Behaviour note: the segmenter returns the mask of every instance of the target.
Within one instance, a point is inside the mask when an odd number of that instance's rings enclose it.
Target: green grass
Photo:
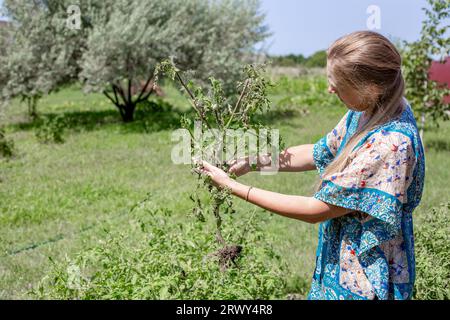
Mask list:
[[[48,272],[51,265],[49,258],[60,261],[99,243],[104,237],[103,227],[112,226],[124,233],[131,232],[127,214],[130,208],[150,193],[153,204],[172,210],[177,220],[186,221],[191,205],[189,194],[195,183],[187,166],[173,165],[170,159],[172,144],[170,137],[181,113],[187,110],[187,102],[175,88],[168,86],[164,99],[174,106],[173,111],[159,119],[163,125],[148,127],[149,120],[140,115],[135,123],[123,124],[116,109],[103,96],[95,94],[83,95],[77,87],[70,87],[44,98],[37,107],[42,116],[60,115],[67,120],[67,128],[64,134],[65,144],[41,144],[35,136],[38,124],[27,119],[25,106],[15,100],[8,109],[5,118],[7,136],[15,141],[17,155],[11,160],[0,159],[0,299],[30,298],[29,292]],[[272,126],[279,129],[287,146],[315,142],[336,124],[347,110],[340,103],[320,94],[315,98],[302,90],[312,88],[300,79],[284,93],[282,85],[273,89],[271,99],[276,103],[288,100],[298,105],[288,107],[307,112],[280,112],[266,118]],[[257,210],[257,216],[264,218],[263,231],[273,237],[275,251],[279,253],[288,265],[287,293],[296,293],[304,297],[308,289],[314,266],[314,258],[317,241],[317,227],[271,214],[263,210]],[[425,189],[422,204],[415,212],[416,216],[426,215],[430,208],[448,200],[450,172],[450,125],[443,122],[439,128],[426,130],[426,153],[427,167]],[[283,173],[273,176],[263,176],[253,173],[239,179],[246,183],[277,192],[301,195],[311,195],[316,176],[314,172],[304,173]],[[236,199],[237,217],[246,218],[254,208],[247,203]],[[320,89],[325,79],[314,82]]]

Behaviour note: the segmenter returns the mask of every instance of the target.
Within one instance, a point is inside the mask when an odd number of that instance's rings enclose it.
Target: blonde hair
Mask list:
[[[322,175],[322,179],[326,179],[326,177],[344,170],[351,160],[350,156],[357,143],[370,131],[396,117],[402,112],[405,105],[403,100],[405,85],[401,69],[402,61],[400,53],[388,39],[378,33],[369,31],[362,31],[349,34],[335,41],[327,51],[327,65],[330,82],[338,91],[342,89],[355,91],[366,108],[365,112],[369,117],[368,121],[350,138],[339,154],[325,169]]]

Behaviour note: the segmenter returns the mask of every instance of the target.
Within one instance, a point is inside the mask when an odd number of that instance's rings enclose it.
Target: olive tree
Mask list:
[[[443,62],[446,57],[450,54],[450,38],[448,38],[450,10],[450,0],[428,0],[429,8],[424,8],[427,18],[423,21],[420,39],[416,42],[406,43],[403,49],[404,71],[406,82],[406,95],[413,107],[421,116],[421,134],[422,138],[426,119],[428,117],[435,121],[441,119],[448,120],[450,108],[449,104],[444,102],[444,97],[450,93],[450,92],[445,86],[430,79],[430,69],[433,62],[433,57],[437,57]]]
[[[8,42],[3,47],[0,63],[2,74],[0,78],[0,88],[2,98],[7,99],[18,97],[27,102],[29,115],[33,117],[37,116],[36,105],[39,98],[55,90],[62,84],[76,76],[76,53],[79,48],[78,42],[72,40],[79,36],[66,27],[65,11],[61,11],[64,5],[62,1],[50,1],[51,6],[45,1],[30,1],[26,2],[15,0],[5,0],[2,10],[9,21],[9,27],[3,31],[2,41]]]
[[[226,82],[225,87],[232,88],[238,76],[244,58],[252,51],[255,44],[263,40],[268,34],[266,28],[263,24],[264,16],[259,13],[259,1],[251,1],[226,0],[218,1],[187,0],[145,1],[118,0],[108,10],[94,17],[86,41],[86,49],[82,57],[80,79],[85,85],[85,91],[101,91],[110,99],[119,110],[124,122],[133,121],[134,112],[138,103],[147,99],[153,93],[155,67],[159,61],[171,56],[181,68],[193,70],[196,78],[203,79],[213,76]]]

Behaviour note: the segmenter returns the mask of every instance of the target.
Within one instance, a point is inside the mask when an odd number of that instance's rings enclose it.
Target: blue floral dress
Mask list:
[[[399,117],[368,133],[358,144],[350,155],[350,162],[342,172],[328,176],[322,176],[323,182],[321,188],[313,197],[327,203],[350,209],[354,211],[342,217],[331,219],[320,224],[316,263],[309,299],[411,299],[415,276],[415,263],[412,213],[419,203],[422,195],[425,169],[424,152],[413,114],[408,104]],[[334,129],[315,144],[313,154],[318,171],[321,175],[325,168],[340,152],[345,144],[357,129],[361,112],[349,111]]]

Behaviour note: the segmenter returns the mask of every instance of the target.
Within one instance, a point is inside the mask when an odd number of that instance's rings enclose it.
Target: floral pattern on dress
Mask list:
[[[357,145],[350,155],[349,164],[342,172],[328,176],[322,176],[322,187],[313,197],[330,204],[353,210],[349,214],[323,222],[319,228],[319,241],[316,254],[316,267],[309,295],[309,299],[371,299],[376,295],[378,299],[410,299],[415,279],[415,267],[412,213],[421,200],[425,171],[425,162],[423,149],[411,108],[408,104],[401,116],[368,133]],[[349,111],[333,130],[315,144],[313,154],[318,171],[322,175],[327,165],[339,154],[346,143],[356,131],[361,112]]]
[[[317,143],[314,145],[313,152],[314,159],[316,160],[316,165],[320,174],[324,169],[333,159],[335,157],[342,142],[346,138],[347,132],[347,125],[351,118],[351,113],[347,113],[340,121],[337,126]]]
[[[373,300],[375,294],[372,285],[368,279],[358,259],[356,246],[352,243],[351,243],[346,236],[341,243],[341,250],[340,254],[341,258],[340,263],[340,271],[339,284],[344,288],[348,290]]]
[[[409,283],[409,275],[405,244],[401,235],[400,235],[395,238],[389,241],[385,242],[380,245],[381,250],[383,251],[389,264],[389,269],[390,277],[393,283]]]

